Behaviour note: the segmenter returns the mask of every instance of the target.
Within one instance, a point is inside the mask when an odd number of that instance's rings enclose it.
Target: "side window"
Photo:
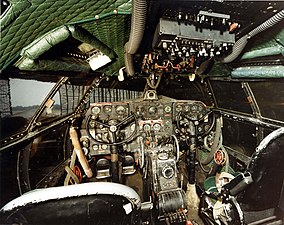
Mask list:
[[[240,82],[215,81],[210,81],[216,100],[219,108],[227,109],[239,112],[248,113],[246,114],[251,114],[253,113],[248,99],[247,98]]]
[[[260,109],[261,115],[264,117],[276,120],[279,120],[284,121],[284,111],[283,107],[284,99],[284,84],[283,80],[277,80],[273,81],[269,80],[269,81],[254,82],[250,82],[249,84],[253,92]]]
[[[37,81],[33,80],[11,79],[10,82],[11,94],[12,114],[15,116],[21,116],[29,120],[34,114],[51,89],[54,85],[54,83],[50,83]]]
[[[9,91],[5,94],[10,96],[9,102],[5,102],[11,107],[11,113],[1,117],[1,139],[3,139],[18,132],[24,131],[40,105],[54,85],[54,83],[36,81],[34,80],[14,79],[10,79],[9,84]],[[2,97],[2,102],[4,99]]]

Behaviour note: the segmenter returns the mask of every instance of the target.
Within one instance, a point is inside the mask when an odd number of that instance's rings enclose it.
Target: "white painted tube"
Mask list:
[[[74,151],[75,151],[79,161],[84,171],[88,178],[91,178],[93,175],[93,173],[86,158],[81,146],[76,129],[73,127],[71,127],[70,130],[70,138],[72,142],[73,148],[74,146]]]

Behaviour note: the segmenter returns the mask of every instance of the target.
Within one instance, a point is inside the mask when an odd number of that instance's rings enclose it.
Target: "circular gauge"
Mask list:
[[[169,179],[173,177],[174,175],[174,171],[173,167],[169,166],[167,166],[162,169],[162,174],[164,178]]]
[[[155,123],[153,126],[154,131],[160,131],[161,127],[162,126],[158,123]]]
[[[197,105],[192,105],[191,109],[193,110],[191,111],[196,111],[198,109]]]
[[[154,114],[157,113],[157,108],[155,106],[151,106],[148,110],[148,111],[150,114]]]
[[[101,146],[102,150],[107,150],[108,146],[104,144]]]
[[[94,151],[98,151],[99,150],[99,146],[98,145],[94,145],[92,146]]]
[[[141,106],[137,106],[136,109],[137,116],[138,115],[143,115],[145,110],[143,106],[139,105]]]
[[[188,112],[190,110],[190,106],[189,105],[185,105],[184,107],[184,111]]]
[[[91,111],[93,114],[99,114],[101,110],[100,107],[96,106],[92,108]]]
[[[122,115],[126,112],[126,108],[123,106],[117,106],[116,108],[116,112],[118,115]]]
[[[182,105],[176,105],[176,109],[175,107],[176,112],[181,112],[183,108],[182,109]]]
[[[105,106],[104,107],[104,112],[107,113],[111,113],[112,111],[112,107],[109,105]]]
[[[167,107],[166,105],[164,109],[166,113],[170,113],[171,111],[171,107],[167,105]]]
[[[143,128],[145,132],[146,131],[150,131],[151,130],[151,126],[149,124],[145,124]]]

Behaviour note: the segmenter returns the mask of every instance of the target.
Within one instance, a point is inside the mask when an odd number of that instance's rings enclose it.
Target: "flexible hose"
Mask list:
[[[249,32],[249,36],[252,37],[256,35],[261,32],[262,32],[278,23],[279,22],[284,18],[284,10],[282,10],[276,14],[266,21],[251,31]]]
[[[147,11],[147,1],[145,0],[133,0],[132,3],[132,9],[131,28],[129,40],[125,45],[125,55],[124,55],[126,71],[129,75],[133,76],[135,73],[133,62],[133,56],[137,51],[139,47],[142,40],[144,34],[146,17]]]
[[[222,59],[221,62],[225,63],[229,63],[235,60],[241,53],[245,47],[249,39],[254,36],[264,31],[273,26],[282,20],[283,20],[284,16],[284,10],[281,10],[280,12],[276,14],[266,21],[251,31],[249,33],[238,40],[233,47],[232,52],[232,53]]]
[[[206,165],[210,163],[213,159],[215,153],[218,149],[222,143],[220,143],[221,133],[221,118],[217,118],[216,121],[216,129],[214,138],[213,145],[210,152],[205,160],[200,160],[200,163],[204,165]]]
[[[125,51],[124,55],[125,67],[126,73],[130,75],[130,76],[134,76],[135,74],[134,64],[133,59],[133,55],[132,55],[128,53],[127,52],[128,47],[126,46],[128,46],[128,42],[127,42],[124,47]]]
[[[127,46],[127,53],[131,54],[135,54],[139,47],[144,34],[146,17],[147,9],[147,1],[145,0],[133,0],[132,3],[132,9],[131,28],[129,40]]]
[[[245,47],[248,41],[248,35],[246,35],[244,36],[237,41],[234,45],[232,51],[232,53],[222,59],[221,62],[225,63],[229,63],[235,60],[241,53]]]

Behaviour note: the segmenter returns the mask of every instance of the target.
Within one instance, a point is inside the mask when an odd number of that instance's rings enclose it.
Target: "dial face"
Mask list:
[[[157,108],[155,106],[151,106],[148,110],[148,111],[150,114],[154,114],[157,113]]]
[[[166,113],[170,113],[171,111],[171,107],[169,106],[165,106],[165,109],[164,109]]]
[[[190,106],[189,105],[185,105],[184,109],[187,113],[190,109]]]
[[[99,146],[97,145],[93,145],[93,150],[95,151],[99,150]]]
[[[160,131],[161,127],[162,126],[158,123],[155,123],[153,126],[154,131]]]
[[[101,146],[102,150],[106,150],[108,147],[108,146],[104,144]]]
[[[112,107],[108,105],[104,106],[104,112],[107,113],[111,113],[112,111]]]
[[[167,166],[162,169],[162,174],[164,178],[169,179],[173,177],[174,175],[174,170],[171,166]]]
[[[118,115],[122,115],[126,112],[126,108],[123,106],[117,106],[116,108],[116,112]]]
[[[157,113],[157,108],[155,106],[151,106],[148,111],[149,111],[150,114],[153,114]]]
[[[182,105],[176,105],[176,112],[181,112],[182,110]]]
[[[137,113],[140,112],[141,113],[145,111],[144,107],[141,105],[140,105],[136,107],[136,111]]]
[[[196,111],[198,109],[197,105],[192,105],[191,109],[193,110],[191,111]]]
[[[96,106],[91,109],[92,114],[99,114],[101,110],[100,107]]]
[[[151,126],[149,124],[145,124],[143,128],[145,132],[146,131],[150,131],[151,130]]]

